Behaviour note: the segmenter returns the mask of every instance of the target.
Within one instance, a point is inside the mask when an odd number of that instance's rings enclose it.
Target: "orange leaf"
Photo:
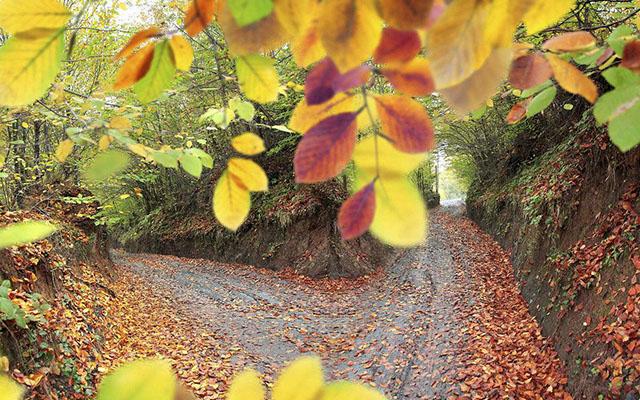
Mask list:
[[[571,52],[583,50],[593,46],[596,44],[596,38],[591,33],[584,31],[577,31],[561,34],[552,38],[543,43],[542,48],[548,50],[556,52]]]
[[[294,59],[297,65],[301,67],[306,67],[313,63],[318,61],[324,57],[326,53],[320,39],[317,29],[317,21],[315,21],[300,35],[296,38],[294,40],[291,45]]]
[[[568,62],[553,54],[547,54],[547,59],[549,62],[553,71],[555,79],[562,88],[571,93],[580,95],[593,104],[598,99],[598,90],[594,82],[577,68]]]
[[[416,29],[425,27],[433,4],[433,0],[378,0],[378,5],[381,15],[386,22],[391,26],[403,29]]]
[[[147,29],[140,31],[133,35],[129,41],[120,51],[115,57],[114,60],[119,60],[127,57],[141,44],[147,40],[157,36],[161,33],[160,29],[156,27],[152,27]]]
[[[407,95],[414,96],[426,96],[433,92],[435,88],[435,83],[431,75],[428,62],[426,59],[419,58],[407,64],[399,64],[386,67],[382,69],[382,73],[397,90]]]
[[[383,132],[392,140],[393,144],[398,150],[409,153],[421,153],[432,149],[434,145],[434,133],[431,121],[424,107],[416,101],[406,96],[388,95],[375,96],[377,109],[380,119]]]
[[[114,85],[114,90],[119,90],[127,88],[133,85],[144,77],[149,70],[153,59],[155,47],[155,43],[149,44],[127,59],[118,72]]]
[[[268,16],[252,24],[244,26],[239,26],[226,3],[224,3],[219,14],[218,21],[224,32],[231,53],[237,56],[242,56],[250,54],[266,52],[273,50],[281,46],[290,39],[290,34],[281,24],[274,12]]]
[[[359,113],[352,112],[334,115],[318,123],[305,134],[297,147],[294,159],[296,182],[301,183],[317,183],[327,180],[336,176],[343,170],[350,160],[356,143],[356,118]]]
[[[539,54],[529,54],[518,58],[513,61],[509,77],[509,80],[515,88],[523,90],[536,86],[551,78],[553,74],[549,63]]]
[[[416,31],[403,31],[390,27],[386,27],[383,31],[381,40],[374,54],[374,62],[382,64],[401,62],[402,63],[407,62],[415,58],[420,51],[421,45],[420,37]]]
[[[190,5],[186,13],[184,26],[187,33],[191,36],[195,36],[204,30],[211,22],[216,13],[219,11],[219,7],[218,0],[192,0]]]
[[[350,240],[358,237],[365,233],[369,228],[374,218],[376,204],[374,186],[374,182],[372,182],[350,197],[341,207],[338,216],[338,227],[344,240]]]
[[[507,116],[506,121],[510,124],[515,124],[525,118],[527,112],[527,108],[532,99],[528,98],[515,104],[512,108]]]

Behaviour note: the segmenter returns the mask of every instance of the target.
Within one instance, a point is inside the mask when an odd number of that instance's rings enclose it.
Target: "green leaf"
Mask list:
[[[158,98],[171,84],[176,72],[176,68],[172,60],[171,49],[168,39],[158,43],[154,51],[154,56],[149,70],[145,76],[138,82],[134,85],[134,90],[139,100],[143,103],[148,103]]]
[[[541,112],[547,108],[551,104],[555,98],[557,93],[557,89],[555,86],[551,86],[541,92],[533,98],[531,102],[527,108],[527,117],[531,117]]]
[[[592,65],[604,54],[605,50],[604,47],[596,50],[590,51],[588,53],[579,55],[573,58],[577,64],[589,66]]]
[[[228,0],[227,4],[234,18],[240,27],[245,26],[258,21],[270,15],[273,10],[273,0]]]
[[[611,33],[607,39],[608,43],[618,56],[622,57],[623,53],[623,50],[627,40],[633,36],[633,32],[632,28],[628,25],[621,25]]]
[[[613,119],[609,124],[609,135],[612,142],[623,152],[627,152],[640,144],[640,102],[636,101],[634,105]]]
[[[547,88],[553,85],[553,83],[550,79],[532,88],[527,89],[523,91],[520,95],[521,98],[527,98],[538,93]]]
[[[0,298],[0,311],[2,319],[9,320],[14,320],[18,306],[7,298]]]
[[[185,172],[197,178],[200,178],[202,172],[203,166],[201,160],[196,156],[184,152],[180,159],[180,163]]]
[[[485,104],[482,105],[482,106],[475,110],[470,113],[470,118],[473,120],[477,120],[479,119],[486,113],[487,109],[487,105]]]
[[[24,106],[32,103],[44,95],[54,81],[60,70],[64,52],[64,29],[55,31],[49,36],[32,39],[16,35],[8,39],[0,48],[0,98],[0,104],[7,106]]]
[[[626,68],[618,67],[612,67],[602,72],[603,77],[606,79],[609,84],[616,88],[620,88],[625,86],[638,85],[640,84],[640,77],[630,70]]]
[[[169,361],[163,360],[139,360],[127,364],[117,369],[106,377],[104,379],[99,389],[96,400],[173,400],[176,392],[176,379],[172,371]]]
[[[84,171],[83,174],[84,179],[90,182],[101,182],[125,170],[129,164],[130,158],[128,154],[117,150],[110,150],[108,151],[102,152],[94,157]]]
[[[608,122],[638,102],[640,94],[640,86],[637,85],[633,86],[628,86],[610,91],[601,96],[594,107],[594,115],[598,123],[601,124]]]
[[[15,314],[14,319],[16,323],[20,328],[25,329],[27,326],[26,316],[24,312],[20,309],[16,309],[16,316]]]
[[[0,249],[2,249],[13,246],[21,245],[41,240],[46,238],[58,230],[58,228],[54,225],[48,222],[40,221],[25,221],[10,225],[0,229]]]
[[[213,168],[213,159],[209,154],[202,150],[197,148],[192,148],[187,150],[189,153],[199,158],[203,166],[210,169]]]
[[[242,102],[237,105],[236,110],[237,113],[240,118],[248,122],[252,121],[255,115],[255,108],[252,103],[248,102]]]
[[[158,151],[151,154],[151,156],[155,162],[161,165],[166,168],[178,169],[178,158],[174,155],[163,152]]]

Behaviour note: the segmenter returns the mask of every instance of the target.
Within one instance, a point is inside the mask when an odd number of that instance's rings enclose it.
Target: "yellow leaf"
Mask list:
[[[112,143],[114,139],[112,136],[108,135],[103,135],[99,140],[98,145],[99,151],[103,151],[109,148],[110,144]]]
[[[576,0],[536,0],[535,2],[525,15],[523,19],[527,29],[527,34],[535,34],[561,20],[561,18],[573,9],[576,4]]]
[[[275,382],[273,389],[272,396],[272,400],[311,400],[317,398],[324,384],[323,372],[321,362],[318,357],[301,357],[294,361],[286,368],[282,372]]]
[[[2,393],[2,400],[18,400],[22,399],[22,395],[24,391],[23,388],[13,381],[9,376],[0,373],[0,393]]]
[[[242,134],[237,136],[232,139],[231,143],[234,149],[240,153],[245,155],[252,156],[257,155],[262,153],[266,150],[265,145],[263,139],[259,136],[251,132],[246,132]]]
[[[385,396],[370,387],[357,383],[345,381],[337,381],[327,384],[323,389],[322,394],[318,400],[360,400],[364,399],[369,400],[386,400]]]
[[[291,44],[294,59],[297,65],[301,67],[306,67],[320,60],[326,56],[326,52],[321,42],[317,27],[317,19],[303,32],[294,39]]]
[[[236,68],[238,81],[242,92],[250,99],[260,103],[268,103],[277,99],[279,90],[279,82],[277,72],[275,69],[273,60],[264,56],[258,54],[254,54],[240,57],[236,59]]]
[[[240,158],[231,158],[228,163],[228,171],[230,175],[238,180],[240,184],[250,191],[253,192],[268,191],[268,179],[263,169],[258,164],[251,160]]]
[[[481,67],[490,54],[493,46],[493,38],[486,38],[488,17],[491,13],[492,3],[485,0],[456,0],[447,7],[444,13],[429,31],[427,37],[427,47],[432,73],[436,82],[436,86],[440,89],[456,85],[464,80]]]
[[[124,200],[130,198],[130,194],[123,194],[119,196],[119,199]]]
[[[280,23],[289,33],[292,37],[296,37],[308,28],[311,24],[312,20],[316,14],[318,5],[318,0],[274,0],[274,12]]]
[[[570,63],[555,55],[551,54],[547,54],[546,57],[553,71],[555,79],[562,88],[571,93],[580,95],[593,104],[598,99],[598,91],[597,87],[593,81],[585,75],[577,68]]]
[[[170,361],[162,360],[139,360],[127,364],[117,369],[104,378],[100,386],[96,400],[114,400],[118,399],[143,400],[173,400],[176,392],[176,378],[172,371]]]
[[[0,359],[0,373],[6,373],[9,371],[10,365],[8,357],[4,356],[1,356]]]
[[[355,96],[348,94],[342,93],[335,96],[330,100],[322,104],[309,106],[304,98],[301,100],[293,111],[289,124],[290,129],[303,134],[323,120],[331,116],[346,112],[352,112],[356,111],[361,103],[357,103]]]
[[[257,372],[251,369],[248,369],[235,376],[231,383],[227,393],[226,400],[264,400],[265,396],[265,391],[262,380],[260,378]]]
[[[249,191],[243,187],[226,170],[219,180],[214,191],[213,200],[213,207],[214,213],[218,221],[224,226],[232,231],[236,231],[244,222],[249,214],[251,203]]]
[[[324,0],[320,6],[320,16],[318,24],[318,28],[323,46],[341,72],[345,72],[361,64],[371,57],[379,42],[382,34],[383,23],[373,5],[371,0]]]
[[[136,144],[131,144],[127,145],[128,149],[135,154],[145,158],[148,156],[149,152],[148,148],[145,146],[139,143],[134,143]]]
[[[418,245],[424,242],[427,229],[427,214],[425,205],[419,190],[406,178],[397,176],[392,178],[383,178],[376,180],[375,187],[376,208],[373,221],[370,227],[370,232],[381,241],[390,245],[398,247],[410,247]],[[357,191],[372,181],[368,178],[364,178],[359,174],[357,181]]]
[[[113,129],[124,131],[128,130],[132,128],[132,125],[129,119],[125,117],[121,116],[116,116],[111,119],[111,120],[109,124],[109,127]]]
[[[265,52],[277,49],[290,39],[289,31],[281,25],[279,20],[274,13],[252,24],[246,26],[240,27],[231,13],[226,1],[219,16],[218,21],[223,30],[227,42],[230,50],[233,55],[240,56],[256,53]]]
[[[51,85],[60,70],[64,49],[64,31],[60,30],[49,36],[36,39],[22,39],[16,36],[10,38],[5,44],[0,47],[0,100],[0,104],[7,106],[21,106],[28,105],[44,95]]]
[[[22,122],[21,126],[26,129],[30,128],[29,127],[29,124],[25,122]]]
[[[7,32],[13,34],[29,31],[33,29],[46,29],[57,30],[67,24],[71,16],[71,12],[58,0],[40,0],[36,1],[14,0],[0,0],[0,27]]]
[[[512,59],[512,52],[511,48],[498,48],[493,50],[491,54],[486,60],[484,64],[467,78],[461,82],[453,86],[440,90],[443,96],[459,115],[463,115],[478,108],[494,95],[508,74]]]
[[[171,38],[170,42],[170,46],[173,53],[173,59],[175,63],[176,69],[184,71],[189,71],[193,62],[194,56],[194,52],[192,47],[190,43],[186,40],[184,36],[180,35],[176,35]]]
[[[381,137],[370,135],[357,144],[354,152],[353,159],[357,167],[361,172],[364,178],[370,182],[379,174],[379,179],[395,179],[406,176],[425,161],[426,153],[416,153],[412,154],[404,153],[398,150],[387,140]]]
[[[55,153],[55,157],[60,163],[64,163],[68,157],[72,152],[74,147],[74,143],[72,140],[68,139],[63,141],[58,145]]]

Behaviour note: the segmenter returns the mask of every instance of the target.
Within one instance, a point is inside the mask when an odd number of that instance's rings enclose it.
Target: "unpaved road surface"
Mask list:
[[[405,251],[387,271],[354,280],[311,280],[288,273],[277,273],[252,267],[165,256],[117,254],[116,260],[122,276],[137,283],[138,291],[122,294],[125,298],[139,296],[140,302],[162,303],[152,313],[174,313],[168,323],[154,322],[153,328],[141,328],[140,320],[128,320],[124,325],[133,323],[129,339],[111,345],[137,347],[126,355],[149,354],[141,349],[155,341],[166,342],[157,354],[173,359],[181,377],[203,398],[221,398],[230,375],[246,367],[253,367],[264,373],[268,380],[289,361],[303,354],[314,353],[322,357],[329,379],[357,379],[375,385],[389,397],[402,399],[493,398],[569,399],[563,388],[566,379],[552,346],[540,333],[516,287],[507,255],[486,235],[462,215],[459,205],[431,212],[429,239],[423,246]],[[164,322],[165,316],[149,315],[142,317]],[[196,361],[186,361],[191,353]],[[200,345],[204,336],[208,345]]]

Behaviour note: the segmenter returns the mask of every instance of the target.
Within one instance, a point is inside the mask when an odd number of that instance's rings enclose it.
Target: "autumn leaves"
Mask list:
[[[141,102],[148,103],[158,98],[171,84],[178,71],[188,71],[195,57],[188,36],[195,37],[215,20],[221,28],[235,69],[237,85],[248,100],[258,103],[276,102],[282,90],[275,62],[269,55],[272,51],[286,47],[299,67],[309,69],[304,88],[304,98],[293,112],[288,128],[302,134],[294,161],[297,182],[310,184],[331,179],[342,173],[351,162],[354,166],[354,195],[341,211],[338,224],[345,238],[355,238],[368,229],[382,241],[396,245],[415,245],[423,240],[426,228],[424,204],[407,178],[434,145],[434,127],[423,103],[416,99],[437,91],[460,117],[480,108],[494,95],[508,77],[522,99],[507,117],[513,123],[538,113],[552,102],[557,91],[552,78],[564,89],[594,103],[599,94],[592,80],[574,64],[602,66],[611,63],[612,51],[595,55],[596,39],[587,32],[573,32],[549,39],[535,52],[532,45],[513,44],[513,36],[523,23],[528,34],[535,34],[560,20],[575,4],[575,0],[341,0],[191,0],[180,28],[169,32],[153,26],[134,34],[115,59],[123,62],[112,86],[117,90],[131,88]],[[0,72],[9,78],[0,82],[0,103],[10,105],[28,104],[43,94],[56,76],[63,55],[62,32],[71,15],[58,0],[43,0],[36,9],[32,2],[0,0],[0,25],[13,35],[0,49]],[[214,213],[224,225],[235,231],[245,220],[249,211],[250,193],[268,189],[263,169],[248,158],[264,150],[260,137],[243,135],[234,143],[248,142],[255,150],[233,146],[242,156],[231,159],[214,192]],[[615,128],[611,136],[623,151],[637,145],[640,135],[625,133],[638,115],[635,74],[611,73],[618,85],[611,96],[604,96],[595,108],[598,120]],[[212,163],[205,155],[143,148],[140,156],[174,169],[179,161],[186,171],[197,177]],[[232,106],[212,109],[202,116],[225,130]],[[627,71],[638,70],[638,45],[628,47]],[[622,33],[615,40],[617,57],[629,35]],[[252,121],[255,110],[250,102],[241,103],[252,109],[243,120]],[[126,135],[119,136],[110,135],[129,146]],[[362,167],[374,161],[374,169]]]
[[[0,4],[0,27],[11,36],[0,48],[0,105],[11,106],[24,106],[32,103],[42,96],[49,88],[60,70],[64,52],[64,29],[71,17],[71,12],[57,0],[28,1],[14,0],[2,0]]]
[[[136,33],[116,56],[115,60],[125,60],[116,77],[113,89],[120,90],[132,87],[139,100],[144,103],[148,103],[158,98],[171,84],[177,70],[188,71],[193,61],[194,53],[190,44],[184,36],[177,34],[165,39],[165,35],[158,27],[152,27]],[[152,39],[161,39],[158,41],[146,43]],[[142,45],[145,45],[138,50],[135,49]]]

